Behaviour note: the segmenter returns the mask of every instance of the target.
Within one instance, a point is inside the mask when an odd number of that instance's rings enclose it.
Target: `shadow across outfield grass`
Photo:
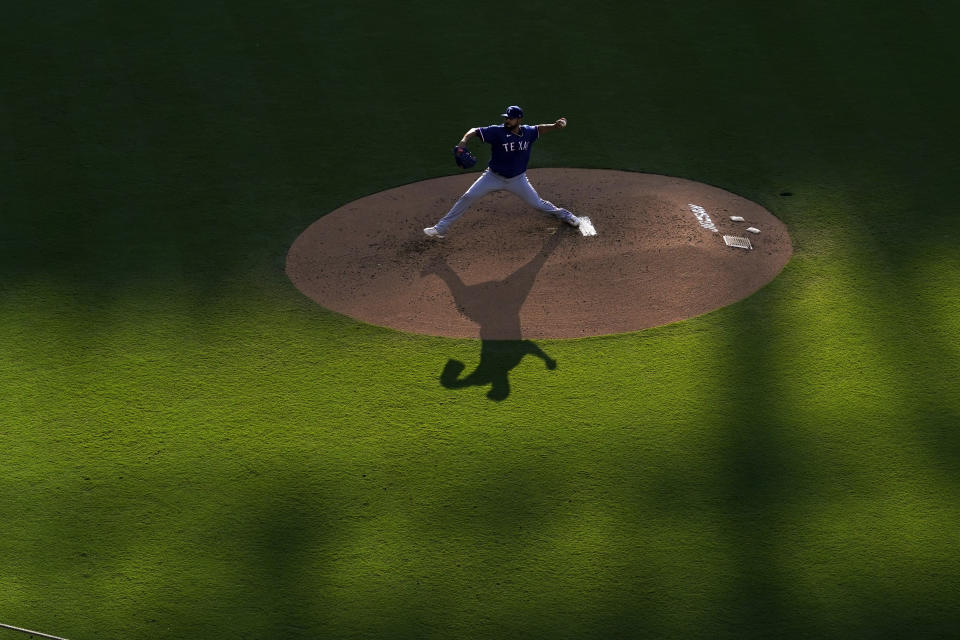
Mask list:
[[[514,340],[510,341],[484,340],[481,345],[480,361],[475,370],[463,378],[459,378],[465,367],[464,363],[453,359],[448,360],[440,377],[441,385],[449,389],[457,389],[475,386],[492,386],[486,395],[490,400],[499,401],[506,399],[510,392],[508,373],[518,365],[527,354],[542,358],[548,370],[554,370],[558,364],[535,343],[529,340]]]
[[[476,386],[492,386],[486,396],[495,401],[502,401],[510,395],[509,372],[518,365],[526,355],[533,355],[542,359],[549,370],[555,369],[558,363],[532,341],[522,339],[522,328],[519,314],[540,270],[560,240],[561,234],[557,233],[548,237],[536,256],[503,280],[467,285],[442,257],[423,268],[422,275],[435,275],[441,278],[448,287],[459,312],[480,326],[481,346],[480,361],[475,370],[464,378],[459,377],[467,366],[458,360],[448,360],[440,377],[440,384],[450,390]]]

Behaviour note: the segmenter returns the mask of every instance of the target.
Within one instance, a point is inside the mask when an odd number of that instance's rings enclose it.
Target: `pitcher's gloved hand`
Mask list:
[[[455,146],[453,149],[453,154],[457,165],[463,169],[468,169],[476,164],[476,158],[465,147],[459,146]]]

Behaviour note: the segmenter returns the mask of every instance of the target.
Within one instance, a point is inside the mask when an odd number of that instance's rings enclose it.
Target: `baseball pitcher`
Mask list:
[[[555,216],[564,222],[576,228],[581,222],[573,213],[539,197],[526,175],[532,147],[542,133],[564,128],[568,122],[562,117],[551,124],[523,125],[523,110],[518,106],[509,106],[501,116],[504,124],[469,129],[453,151],[456,163],[463,169],[472,167],[476,160],[467,148],[471,139],[477,137],[491,146],[491,158],[487,168],[436,225],[423,229],[426,236],[443,239],[449,228],[471,205],[474,201],[493,191],[506,190],[515,194],[533,208]]]

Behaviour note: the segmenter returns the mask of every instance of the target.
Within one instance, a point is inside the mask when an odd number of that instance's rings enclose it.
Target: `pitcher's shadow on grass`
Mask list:
[[[491,385],[486,397],[500,402],[510,395],[509,372],[519,364],[527,354],[542,358],[548,370],[554,370],[558,364],[533,341],[523,339],[519,313],[542,267],[559,242],[562,230],[550,236],[533,259],[503,280],[466,285],[443,258],[436,258],[423,268],[421,276],[436,275],[446,283],[461,314],[479,325],[481,341],[480,360],[475,370],[463,378],[459,377],[467,365],[457,360],[449,359],[440,377],[442,387],[452,389]]]

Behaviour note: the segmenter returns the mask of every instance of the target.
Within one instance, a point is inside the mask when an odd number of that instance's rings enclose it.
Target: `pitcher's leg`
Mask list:
[[[579,220],[569,211],[563,208],[556,207],[554,204],[541,198],[534,188],[525,174],[521,178],[510,184],[509,190],[517,195],[530,206],[536,209],[555,216],[567,223],[575,226],[579,226]]]
[[[487,169],[456,202],[447,213],[434,227],[441,234],[445,234],[449,228],[471,205],[477,199],[493,191],[503,188],[503,181]]]

